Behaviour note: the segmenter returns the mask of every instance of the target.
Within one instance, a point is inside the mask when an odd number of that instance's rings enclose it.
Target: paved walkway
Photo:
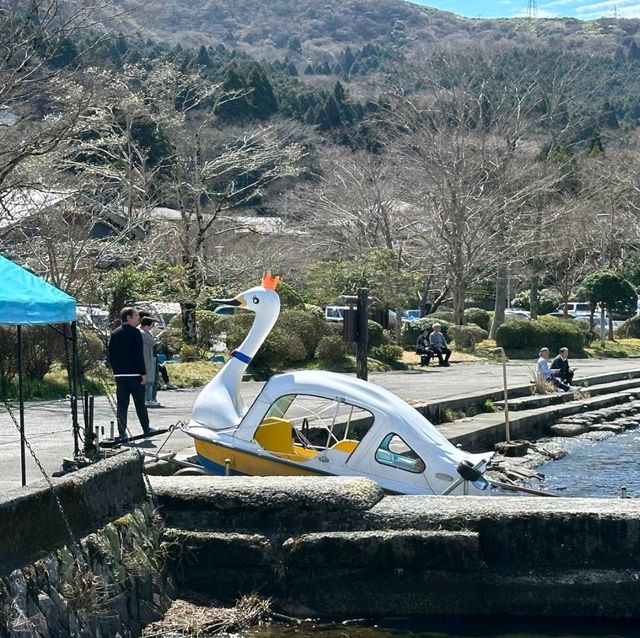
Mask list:
[[[459,363],[447,368],[440,368],[433,365],[424,370],[377,373],[370,374],[370,381],[388,389],[406,400],[426,401],[461,396],[477,392],[494,390],[502,387],[502,368],[500,364],[478,363]],[[50,473],[60,469],[63,457],[73,456],[73,441],[68,401],[50,403],[29,403],[25,411],[26,435],[46,471]],[[20,487],[20,453],[19,436],[8,414],[0,410],[0,493]],[[160,392],[158,397],[164,407],[150,410],[151,424],[157,428],[164,428],[181,420],[188,421],[193,403],[200,389],[186,389]],[[577,373],[576,378],[614,371],[640,369],[640,360],[628,359],[609,359],[605,360],[576,360]],[[531,380],[535,368],[532,362],[514,361],[508,364],[508,386],[524,385]],[[109,421],[116,419],[106,397],[95,397],[95,424],[104,424],[108,432]],[[193,446],[191,438],[177,430],[164,448],[180,452]],[[263,385],[257,382],[245,382],[242,387],[243,396],[249,404]],[[27,457],[27,483],[38,481],[41,477],[34,462]],[[144,440],[137,445],[142,449],[153,450],[163,443],[165,435],[151,440]],[[129,420],[133,435],[140,431],[137,420],[131,407]]]

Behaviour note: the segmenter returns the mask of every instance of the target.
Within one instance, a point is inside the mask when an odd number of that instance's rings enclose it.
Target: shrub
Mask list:
[[[309,358],[313,358],[319,342],[322,337],[329,333],[328,324],[323,317],[312,311],[308,311],[301,308],[287,309],[282,311],[276,326],[288,333],[299,337],[305,348],[305,356]]]
[[[625,321],[618,329],[617,332],[618,337],[627,338],[640,338],[640,316],[634,316]]]
[[[304,297],[290,285],[280,280],[276,288],[276,291],[280,298],[281,304],[283,307],[292,308],[302,306],[304,303]]]
[[[554,312],[558,305],[558,300],[545,295],[543,292],[539,292],[538,297],[538,314],[542,315]],[[512,305],[517,308],[521,308],[530,311],[530,290],[526,290],[519,293],[512,299]]]
[[[347,345],[343,340],[341,336],[333,334],[335,335],[327,335],[322,338],[319,343],[315,354],[317,359],[324,364],[331,366],[343,362],[347,354]]]
[[[535,321],[516,321],[503,323],[497,331],[496,340],[497,345],[503,347],[507,350],[514,350],[527,351],[533,353],[538,351],[543,346],[549,347],[552,353],[557,351],[564,346],[568,347],[572,355],[584,354],[584,348],[592,338],[587,329],[579,325],[574,321],[565,321],[554,318],[542,318]]]
[[[306,358],[306,349],[299,335],[287,332],[283,327],[275,326],[256,354],[252,363],[253,367],[262,374],[267,374],[275,370],[284,368],[294,363],[302,361]],[[253,316],[240,316],[231,318],[232,325],[227,331],[227,345],[230,350],[237,348],[245,338],[252,322]]]
[[[181,360],[184,362],[197,361],[202,359],[202,351],[197,345],[184,343],[181,347],[179,352]]]
[[[16,331],[14,327],[0,326],[0,398],[6,397],[10,382],[17,372]]]
[[[98,335],[90,332],[83,332],[78,334],[78,374],[82,379],[90,372],[95,371],[105,358],[105,345]],[[69,350],[69,359],[71,356],[71,347]]]
[[[442,332],[446,339],[448,336],[449,323],[443,320],[438,319],[432,316],[428,316],[412,322],[404,322],[402,328],[402,346],[406,349],[414,349],[421,330],[425,329],[429,332],[431,332],[434,323],[440,323],[442,327]]]
[[[466,324],[475,324],[484,330],[489,331],[491,320],[491,314],[489,311],[479,308],[469,308],[464,310],[464,319]]]
[[[454,314],[452,309],[440,307],[435,311],[429,315],[429,317],[438,320],[443,320],[452,323],[453,321],[453,314]]]
[[[30,326],[23,330],[23,355],[25,378],[41,382],[55,361],[64,360],[65,354],[63,338],[49,326]]]
[[[389,344],[385,344],[371,348],[370,355],[373,358],[386,363],[394,363],[397,361],[402,359],[403,353],[403,349],[401,346]]]
[[[477,325],[470,324],[465,326],[450,326],[448,332],[450,336],[455,342],[457,348],[463,350],[468,350],[473,351],[477,343],[487,338],[488,336],[488,332]]]
[[[384,343],[384,330],[381,324],[371,320],[368,320],[368,346],[369,350],[376,348],[380,346]]]
[[[204,348],[208,348],[220,333],[221,316],[209,310],[198,310],[196,314],[197,332],[197,340],[199,345]]]
[[[159,345],[159,351],[170,358],[174,355],[179,353],[184,344],[182,337],[182,333],[180,328],[170,327],[162,332],[158,337]]]

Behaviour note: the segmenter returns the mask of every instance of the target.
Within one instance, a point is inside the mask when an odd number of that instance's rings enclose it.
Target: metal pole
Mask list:
[[[605,302],[601,301],[600,329],[600,344],[603,349],[605,346],[605,314],[604,303]],[[605,237],[603,232],[601,240],[602,241],[601,256],[601,263],[603,267],[605,264]]]
[[[72,422],[74,445],[74,458],[78,458],[80,454],[79,447],[79,436],[78,407],[78,390],[77,386],[78,378],[78,355],[77,332],[77,324],[74,320],[71,324],[72,354],[71,370],[72,380],[71,386],[72,392],[71,402]],[[66,323],[65,325],[65,339],[66,337]]]
[[[358,317],[356,351],[356,358],[357,378],[367,381],[368,377],[368,364],[367,360],[368,340],[368,288],[358,288]]]
[[[505,431],[505,439],[507,443],[511,443],[510,432],[509,409],[508,406],[508,395],[507,372],[507,368],[506,364],[507,360],[506,355],[504,348],[501,348],[502,352],[503,381],[504,403]]]
[[[18,324],[17,329],[18,381],[19,407],[20,441],[21,463],[21,470],[22,486],[26,486],[26,459],[25,436],[24,403],[24,377],[23,354],[22,331],[22,327]]]

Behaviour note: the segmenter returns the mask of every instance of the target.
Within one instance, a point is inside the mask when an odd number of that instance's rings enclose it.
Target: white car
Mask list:
[[[530,320],[531,316],[530,312],[524,309],[520,308],[505,308],[505,318],[511,318],[523,320]]]

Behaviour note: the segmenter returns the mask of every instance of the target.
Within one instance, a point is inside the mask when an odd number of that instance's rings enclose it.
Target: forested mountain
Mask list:
[[[411,90],[402,77],[403,71],[435,54],[460,52],[492,59],[492,71],[500,78],[518,74],[527,66],[535,67],[540,77],[549,78],[570,72],[574,99],[589,116],[598,117],[601,109],[613,111],[618,119],[635,123],[640,114],[640,20],[608,19],[586,22],[575,19],[471,19],[398,0],[355,0],[318,2],[314,0],[169,0],[140,6],[138,0],[116,0],[119,16],[118,28],[128,35],[134,34],[160,42],[165,46],[220,48],[245,53],[256,59],[276,63],[287,75],[298,76],[302,82],[326,90],[331,91],[336,79],[351,83],[354,94],[369,98],[376,95],[378,86],[388,81],[376,76],[399,76],[404,91]],[[294,110],[307,112],[311,105],[304,100]]]
[[[417,303],[404,277],[410,273],[423,301],[452,295],[456,321],[461,321],[468,291],[489,277],[506,296],[505,272],[517,273],[534,293],[544,282],[568,297],[583,273],[605,259],[594,215],[609,217],[608,264],[620,266],[639,237],[640,169],[637,158],[640,114],[640,20],[473,20],[395,0],[314,1],[308,0],[192,0],[153,2],[106,0],[89,12],[79,0],[33,0],[29,5],[13,0],[13,11],[0,11],[0,33],[9,53],[0,59],[0,223],[14,214],[10,198],[26,189],[58,192],[55,225],[49,205],[25,237],[38,237],[41,266],[68,289],[87,285],[83,273],[106,254],[112,262],[171,258],[185,273],[180,294],[197,300],[206,282],[221,278],[221,263],[211,259],[235,233],[247,231],[247,214],[276,215],[294,241],[266,241],[252,259],[230,259],[228,276],[278,263],[291,278],[300,278],[316,263],[331,258],[356,264],[344,284],[368,280],[367,269],[382,283],[381,297],[398,306]],[[160,208],[180,222],[163,237],[157,232],[141,243]],[[545,255],[544,247],[562,234],[571,258],[559,268],[558,254]],[[109,227],[108,241],[87,242],[76,221],[82,217],[84,228]],[[62,269],[57,253],[82,255]],[[105,7],[115,8],[117,16],[107,20]]]

